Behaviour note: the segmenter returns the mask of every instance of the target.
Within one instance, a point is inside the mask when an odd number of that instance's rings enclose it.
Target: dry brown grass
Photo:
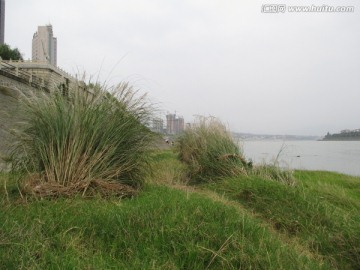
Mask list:
[[[117,182],[113,182],[96,179],[86,182],[85,181],[73,183],[73,184],[65,186],[60,184],[56,182],[44,182],[39,179],[39,175],[33,173],[33,175],[24,180],[20,187],[20,192],[25,196],[30,195],[41,198],[71,197],[77,194],[82,194],[83,197],[92,197],[96,196],[107,197],[118,197],[122,198],[127,197],[131,197],[137,194],[137,190],[131,186],[127,185]]]

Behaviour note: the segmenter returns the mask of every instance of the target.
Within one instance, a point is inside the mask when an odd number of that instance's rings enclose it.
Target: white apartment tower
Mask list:
[[[53,35],[52,25],[47,25],[45,26],[38,26],[38,31],[33,35],[32,46],[32,60],[40,62],[46,62],[55,66],[57,65],[57,39]]]

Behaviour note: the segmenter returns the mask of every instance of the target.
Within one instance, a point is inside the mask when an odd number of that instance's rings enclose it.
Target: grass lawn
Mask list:
[[[360,269],[360,178],[325,172],[295,171],[296,184],[292,186],[254,176],[229,177],[216,182],[192,186],[186,185],[187,181],[183,166],[171,151],[153,153],[152,172],[139,194],[131,199],[104,198],[38,199],[21,199],[14,179],[7,174],[0,174],[0,269]]]

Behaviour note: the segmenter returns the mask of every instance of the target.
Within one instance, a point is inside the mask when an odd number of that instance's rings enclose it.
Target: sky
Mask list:
[[[264,0],[131,0],[6,0],[5,42],[12,47],[16,47],[23,53],[24,59],[31,59],[31,47],[32,37],[39,25],[52,24],[58,47],[58,66],[72,74],[85,74],[94,81],[98,80],[110,86],[126,80],[142,93],[148,93],[149,99],[158,109],[157,116],[164,118],[167,113],[174,113],[185,118],[185,122],[192,122],[197,115],[217,117],[233,131],[246,133],[292,135],[324,135],[328,132],[335,133],[345,129],[359,129],[360,124],[360,4],[358,0],[294,0],[280,2]],[[292,6],[354,6],[354,12],[290,12],[288,8]],[[286,2],[285,12],[269,13],[266,5],[273,4],[277,5]]]

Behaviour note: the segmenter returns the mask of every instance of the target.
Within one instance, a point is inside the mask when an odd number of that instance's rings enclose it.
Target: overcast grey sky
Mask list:
[[[332,134],[346,128],[353,129],[360,128],[360,1],[340,0],[285,1],[231,0],[131,0],[6,0],[6,11],[5,42],[13,47],[18,47],[26,59],[31,59],[31,42],[38,25],[52,24],[55,36],[58,40],[58,65],[70,73],[85,72],[111,84],[127,79],[143,92],[147,92],[153,102],[159,103],[163,113],[174,112],[185,117],[186,122],[192,121],[194,115],[216,116],[229,125],[232,131],[273,134],[325,135],[329,130]],[[285,2],[287,6],[294,5],[304,5],[355,6],[355,11],[351,13],[262,13],[262,4],[281,4]]]

